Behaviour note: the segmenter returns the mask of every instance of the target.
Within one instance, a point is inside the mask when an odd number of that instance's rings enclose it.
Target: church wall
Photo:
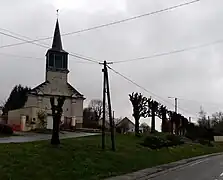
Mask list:
[[[46,81],[47,79],[50,83],[51,82],[55,80],[62,81],[60,83],[64,84],[65,85],[66,85],[67,79],[67,73],[56,72],[52,71],[47,71],[46,74]]]
[[[28,123],[25,127],[25,131],[27,131],[31,130],[31,126],[28,126],[28,125],[31,121],[35,119],[35,122],[37,122],[37,113],[39,110],[39,108],[37,107],[26,107],[24,108],[18,109],[10,111],[9,110],[8,117],[8,124],[13,126],[20,125],[21,125],[21,116],[27,116],[28,120],[27,118],[27,123]],[[37,125],[38,127],[38,124]]]
[[[72,112],[71,99],[66,99],[64,103],[63,109],[63,113],[65,117],[72,117]]]
[[[73,105],[74,115],[76,118],[76,123],[83,123],[83,100],[81,99],[76,99],[74,104]]]
[[[40,101],[39,106],[43,109],[48,113],[51,113],[51,106],[50,101],[50,97],[42,97],[41,102]]]
[[[72,109],[71,102],[71,98],[69,99],[70,98],[66,98],[66,99],[63,106],[63,115],[66,117],[72,117]],[[42,98],[41,108],[45,109],[47,112],[47,113],[51,114],[52,112],[51,110],[50,97],[46,97]],[[55,105],[57,102],[56,97],[55,99]]]

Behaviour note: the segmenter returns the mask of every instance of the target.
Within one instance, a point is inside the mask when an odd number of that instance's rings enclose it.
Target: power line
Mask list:
[[[218,106],[223,106],[223,104],[221,103],[207,102],[195,100],[187,99],[181,98],[177,98],[183,101],[194,102],[200,104],[208,104]]]
[[[16,33],[4,28],[0,28],[0,30],[7,32],[16,36],[18,36],[29,40],[33,40],[31,38],[20,34]],[[48,46],[49,45],[43,42],[40,43]]]
[[[48,48],[48,46],[43,45],[35,43],[35,42],[25,40],[25,39],[17,37],[13,35],[7,34],[3,32],[0,32],[0,34],[13,38],[21,41],[24,41],[24,43],[28,43],[36,45],[44,48]],[[3,47],[5,46],[0,46],[0,48]]]
[[[90,62],[99,64],[100,62],[92,59],[92,58],[85,57],[73,54],[69,53],[70,56],[75,57],[80,59],[85,60]]]
[[[0,53],[0,56],[7,56],[11,57],[20,58],[29,59],[42,60],[43,58],[38,57],[26,56],[22,56],[14,54],[4,53]],[[78,61],[73,61],[73,63],[77,63],[80,64],[78,63],[83,64],[96,64],[92,62]]]
[[[21,41],[25,41],[24,42],[33,44],[47,49],[51,47],[42,44],[38,44],[30,41],[23,38],[22,38],[12,35],[2,32],[0,32],[0,34],[16,39]],[[86,57],[84,56],[79,54],[73,53],[72,52],[68,54],[73,57],[74,57],[87,61],[93,62],[98,64],[100,62],[93,59],[94,58]],[[6,30],[9,32],[12,32],[10,31]],[[22,36],[18,34],[16,35]],[[17,33],[14,33],[12,34],[16,34]],[[24,35],[23,37],[25,37]]]
[[[115,73],[119,75],[128,81],[140,88],[147,92],[147,93],[151,94],[164,102],[171,105],[172,106],[174,106],[174,104],[169,102],[170,101],[167,101],[163,98],[150,91],[144,87],[138,84],[129,78],[120,73],[109,66],[106,66],[113,71]],[[186,110],[182,108],[178,107],[179,110],[180,108],[180,110],[189,114],[192,114]]]
[[[14,54],[4,53],[0,53],[0,55],[7,56],[9,56],[19,58],[33,59],[42,59],[44,58],[36,57],[26,56],[22,56]]]
[[[222,39],[220,40],[219,40],[209,43],[199,45],[186,48],[172,51],[156,54],[148,56],[141,57],[132,59],[122,60],[114,62],[112,63],[114,64],[123,63],[135,61],[150,59],[158,57],[167,56],[172,54],[176,54],[179,53],[193,50],[202,48],[216,44],[223,43],[223,39]]]
[[[124,19],[108,23],[84,29],[72,32],[70,32],[62,34],[62,36],[67,36],[71,35],[85,32],[102,28],[118,24],[123,23],[129,21],[130,21],[144,17],[154,15],[160,13],[162,13],[168,11],[185,6],[196,3],[202,0],[194,0],[189,2],[179,4],[177,5],[172,6],[159,10],[143,14],[139,15]],[[32,43],[34,42],[46,40],[54,38],[51,36],[52,37],[47,37],[33,40],[25,42],[18,43],[5,45],[4,46],[0,46],[0,48],[4,48],[9,47],[20,45],[28,43]]]
[[[2,30],[15,35],[18,36],[19,36],[26,39],[31,40],[33,40],[31,38],[20,34],[16,33],[4,28],[0,28],[0,30]],[[77,53],[73,53],[71,54],[76,54],[72,56],[77,57],[79,58],[84,56],[82,55]],[[42,43],[38,43],[41,44],[46,45],[47,49],[49,47],[48,44],[41,42]],[[93,58],[85,56],[84,57],[87,59],[91,59],[92,61]],[[97,61],[96,59],[95,61]],[[8,34],[7,35],[8,37]]]

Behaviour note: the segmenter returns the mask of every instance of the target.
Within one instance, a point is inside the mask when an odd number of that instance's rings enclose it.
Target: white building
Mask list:
[[[63,112],[62,119],[69,129],[72,121],[76,127],[82,127],[83,119],[83,106],[84,96],[76,90],[73,86],[69,84],[68,79],[68,72],[69,74],[68,65],[68,52],[63,51],[58,19],[57,19],[54,35],[52,46],[47,52],[46,55],[45,81],[33,89],[29,92],[27,101],[24,107],[20,109],[9,111],[8,116],[8,124],[16,126],[17,128],[21,127],[21,122],[25,121],[25,125],[22,125],[22,130],[27,131],[33,128],[33,124],[35,124],[35,127],[38,126],[38,119],[37,115],[39,111],[44,111],[47,115],[47,128],[52,130],[52,119],[50,99],[52,97],[57,97],[62,96],[66,97],[66,99],[63,108]],[[55,100],[56,104],[58,102]],[[23,119],[23,121],[20,120]]]

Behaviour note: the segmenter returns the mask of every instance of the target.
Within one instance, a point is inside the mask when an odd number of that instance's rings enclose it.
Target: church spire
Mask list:
[[[55,28],[53,40],[52,47],[53,50],[62,51],[63,51],[62,47],[62,43],[61,38],[59,24],[58,19],[57,19]]]

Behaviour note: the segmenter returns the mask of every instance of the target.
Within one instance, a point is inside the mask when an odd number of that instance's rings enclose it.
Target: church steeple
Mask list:
[[[56,72],[66,74],[69,72],[68,69],[68,54],[67,52],[63,50],[61,36],[60,32],[59,23],[58,19],[57,19],[55,27],[53,40],[52,44],[52,48],[50,48],[47,52],[46,57],[46,78],[47,80],[49,76],[47,74],[50,74],[47,72]]]
[[[57,18],[54,34],[52,46],[52,50],[53,49],[60,51],[64,49],[62,49],[62,44],[60,32],[59,23]]]

